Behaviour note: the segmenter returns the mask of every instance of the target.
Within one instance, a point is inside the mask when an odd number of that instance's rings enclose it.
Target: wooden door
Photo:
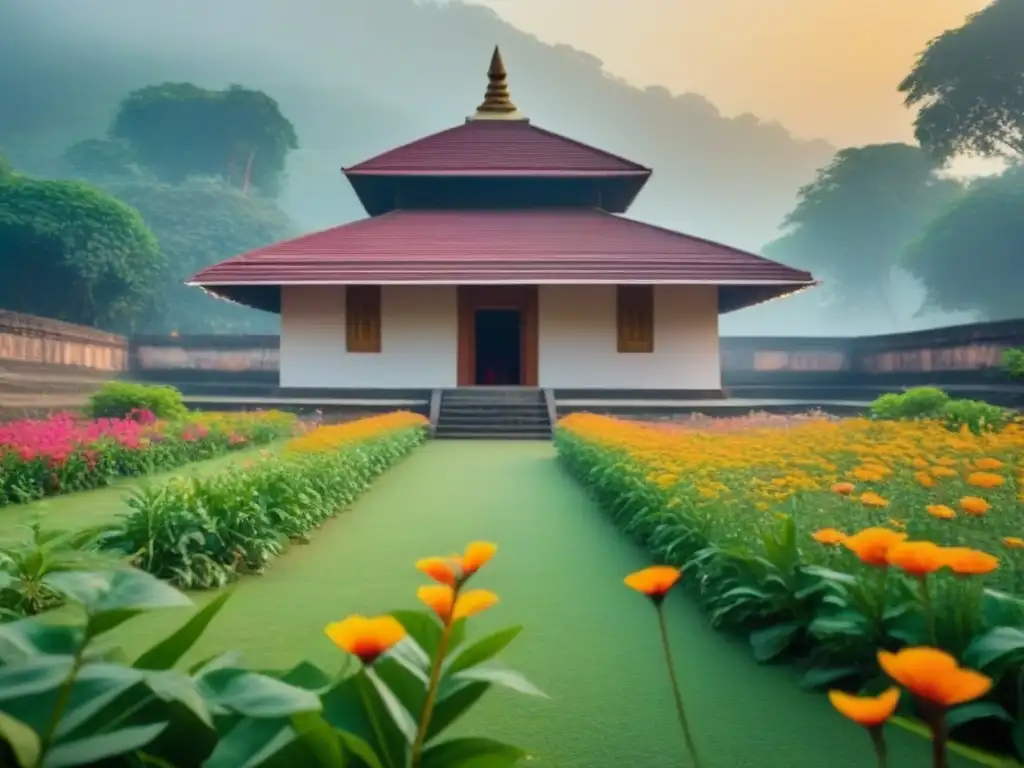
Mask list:
[[[475,313],[480,309],[517,309],[520,313],[520,377],[522,386],[537,387],[538,383],[539,330],[538,321],[538,290],[536,285],[486,286],[458,286],[457,300],[458,308],[458,360],[457,380],[459,386],[474,386],[476,369]]]

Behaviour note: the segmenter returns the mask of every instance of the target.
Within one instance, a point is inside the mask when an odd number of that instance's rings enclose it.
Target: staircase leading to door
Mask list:
[[[442,391],[435,435],[437,439],[516,439],[547,440],[551,439],[551,425],[543,392],[539,389],[518,387],[474,387]]]

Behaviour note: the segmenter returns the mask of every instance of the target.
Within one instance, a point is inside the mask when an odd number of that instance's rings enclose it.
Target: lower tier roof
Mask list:
[[[722,244],[643,223],[595,209],[524,209],[516,210],[398,210],[257,249],[202,270],[188,282],[222,297],[257,308],[280,311],[280,290],[267,290],[285,285],[374,284],[714,284],[722,286],[721,311],[729,311],[784,295],[815,283],[811,274]]]

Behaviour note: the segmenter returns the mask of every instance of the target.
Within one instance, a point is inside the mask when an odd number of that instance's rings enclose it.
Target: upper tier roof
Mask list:
[[[448,175],[574,177],[650,176],[650,169],[628,160],[533,125],[528,120],[467,120],[465,124],[439,132],[387,152],[344,170],[347,176],[373,175],[390,176],[413,175],[444,176]]]
[[[430,211],[398,210],[251,251],[201,271],[189,281],[226,298],[269,310],[279,309],[279,294],[254,289],[287,285],[344,284],[716,284],[723,287],[720,311],[728,311],[792,292],[814,282],[810,274],[728,246],[593,209],[557,210],[524,210]]]

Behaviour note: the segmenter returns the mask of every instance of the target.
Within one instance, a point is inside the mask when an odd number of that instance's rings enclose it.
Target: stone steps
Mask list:
[[[440,407],[435,433],[437,439],[551,440],[551,425],[543,392],[538,389],[494,387],[479,387],[442,391]]]

